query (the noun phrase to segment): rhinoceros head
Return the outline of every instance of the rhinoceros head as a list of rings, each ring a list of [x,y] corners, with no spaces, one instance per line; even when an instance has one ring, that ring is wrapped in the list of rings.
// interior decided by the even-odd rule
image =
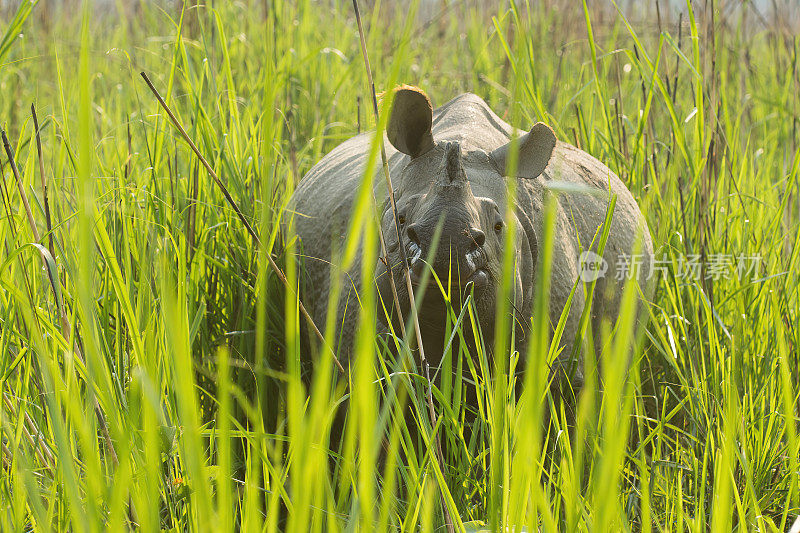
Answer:
[[[465,131],[453,140],[436,140],[432,133],[432,106],[426,95],[416,88],[403,87],[396,91],[392,113],[387,129],[387,135],[394,148],[411,157],[400,175],[394,176],[396,205],[406,259],[410,267],[412,282],[418,283],[427,267],[431,267],[443,285],[458,289],[450,293],[458,296],[464,287],[473,286],[476,304],[485,310],[484,315],[493,315],[495,307],[495,297],[500,282],[505,232],[511,224],[517,226],[517,236],[525,233],[515,215],[509,221],[505,215],[507,162],[510,143],[489,151],[478,149],[464,150],[462,145],[474,148],[482,143],[470,142],[469,135],[481,135],[465,125]],[[537,178],[547,165],[555,144],[555,137],[549,126],[539,123],[528,133],[519,139],[519,152],[516,177]],[[393,261],[398,261],[401,256],[397,241],[392,212],[387,205],[382,224]],[[517,246],[518,261],[524,264],[515,281],[520,292],[523,285],[521,276],[532,275],[534,258],[528,242]],[[437,314],[423,308],[419,318],[441,324],[443,317],[431,316]],[[399,267],[393,274],[398,279]]]

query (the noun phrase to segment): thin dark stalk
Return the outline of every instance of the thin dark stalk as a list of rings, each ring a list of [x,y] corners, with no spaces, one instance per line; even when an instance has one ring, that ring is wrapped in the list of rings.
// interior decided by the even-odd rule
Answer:
[[[46,175],[44,169],[44,163],[42,153],[39,123],[34,104],[31,104],[31,111],[35,130],[43,195],[43,199],[48,235],[49,250],[52,257],[53,264],[57,266],[54,245],[52,222],[49,206],[49,198]],[[69,322],[65,312],[63,302],[60,297],[60,293],[56,288],[56,284],[59,283],[56,266],[56,272],[50,272],[49,277],[55,300],[63,337],[68,341],[70,332]],[[43,258],[46,267],[47,269],[47,261]]]
[[[194,169],[192,172],[192,179],[189,197],[187,232],[188,264],[190,264],[194,255],[195,229],[197,204],[199,169],[199,165],[194,165]]]
[[[40,236],[32,214],[29,202],[25,192],[23,183],[16,164],[13,151],[7,137],[4,129],[0,133],[2,136],[2,141],[19,190],[30,227],[36,242],[40,241]]]
[[[0,130],[5,150],[23,200],[30,225],[36,241],[40,241],[40,237],[33,218],[17,167],[12,149],[4,130]],[[99,402],[95,396],[94,401],[95,414],[98,420],[99,428],[108,451],[115,467],[119,464],[118,456],[110,436],[106,419]],[[65,339],[69,339],[69,325],[63,309],[63,302],[58,298],[59,293],[56,289],[57,274],[51,271],[45,256],[48,252],[41,250],[41,255],[45,267],[49,273],[49,277],[61,321],[62,335]],[[26,269],[21,268],[24,278],[29,297],[32,293]],[[3,180],[5,198],[4,203],[8,211],[10,196]],[[83,361],[80,349],[76,345],[75,356],[83,365]],[[17,234],[9,211],[8,217],[12,225],[12,230]],[[38,317],[34,316],[38,325]],[[0,176],[2,176],[2,169],[0,169]],[[52,258],[54,265],[56,259]]]
[[[126,159],[125,165],[125,169],[124,174],[125,184],[127,184],[130,173],[130,162],[133,154],[132,147],[132,142],[130,125],[130,121],[126,121],[126,125],[127,139],[128,155]]]
[[[357,133],[360,134],[361,132],[361,97],[357,95],[356,99],[357,117]]]
[[[46,252],[40,251],[45,268],[48,270],[48,276],[54,296],[61,327],[62,335],[65,340],[70,339],[70,327],[60,294],[56,287],[58,280],[57,272],[52,271],[45,256]],[[28,202],[10,145],[4,130],[0,132],[7,155],[21,193],[28,217],[29,224],[37,242],[39,241],[40,237],[31,213]],[[95,397],[94,406],[100,429],[107,449],[115,466],[119,463],[117,454],[110,436],[106,420],[98,401]],[[74,356],[83,363],[82,351],[80,347],[80,336],[76,331],[76,343],[74,349]],[[28,285],[26,270],[22,269],[23,274]],[[6,205],[10,198],[5,188],[6,200]],[[55,265],[55,257],[50,250],[53,265]],[[38,124],[36,124],[37,136],[38,141]],[[52,228],[48,227],[49,231],[52,232]],[[2,175],[2,169],[0,169],[0,175]],[[13,229],[13,219],[10,219],[12,223]]]
[[[24,191],[24,187],[15,162],[14,154],[4,130],[0,131],[7,156],[25,207],[30,227],[36,242],[40,242],[40,236],[31,212],[27,196]],[[62,333],[65,339],[68,339],[69,326],[63,308],[63,304],[59,296],[59,292],[56,287],[58,280],[57,273],[49,270],[47,259],[41,251],[44,267],[48,270],[48,276],[54,296],[58,314],[61,321]],[[51,247],[50,254],[55,265],[55,254]],[[10,197],[6,188],[5,193],[7,198],[6,203],[10,202]],[[38,140],[38,124],[34,114],[34,119],[36,126]],[[14,228],[12,219],[10,219],[12,223],[12,229]],[[23,275],[26,272],[23,268]],[[52,248],[52,236],[51,238],[51,246]],[[40,162],[41,160],[41,151],[40,153]],[[0,173],[3,171],[0,167]]]
[[[222,192],[228,204],[232,207],[250,235],[257,247],[261,250],[261,241],[232,197],[227,189],[208,162],[203,156],[197,147],[152,83],[144,71],[140,74],[176,128],[203,165],[215,183]],[[333,351],[327,344],[323,336],[298,296],[298,306],[305,319],[321,343],[328,348],[337,366],[342,373],[346,373],[344,368],[341,364]],[[289,291],[294,292],[283,272],[265,249],[264,253],[270,267]]]
[[[377,125],[378,119],[378,113],[377,98],[366,46],[366,42],[357,1],[353,0],[354,7],[360,38],[362,54],[364,58],[367,76],[373,107],[373,112]],[[388,163],[383,142],[381,141],[380,148],[383,170],[388,189],[388,194],[393,214],[398,241],[398,245],[403,264],[406,265],[405,249],[403,245],[391,179],[388,169]],[[378,228],[381,247],[381,252],[388,271],[388,276],[396,311],[398,314],[402,337],[406,336],[405,327],[402,317],[402,313],[390,261],[385,242],[385,237],[379,223]],[[414,309],[413,292],[411,288],[409,277],[409,298],[411,302],[412,309]],[[424,361],[424,352],[422,348],[421,335],[417,339],[419,345],[421,357]],[[407,268],[405,267],[406,276],[409,276]]]
[[[381,138],[380,146],[383,170],[386,181],[388,197],[390,201],[401,260],[413,321],[417,345],[428,385],[427,390],[427,401],[432,427],[435,427],[436,417],[432,394],[432,382],[430,378],[430,365],[425,356],[418,318],[415,311],[416,307],[413,287],[411,282],[410,273],[406,256],[395,198],[384,145]],[[360,38],[361,49],[364,60],[368,83],[372,100],[374,117],[377,125],[379,116],[376,92],[368,56],[366,41],[357,0],[353,0],[353,5]],[[386,251],[384,236],[379,225],[380,238],[391,288],[397,310],[402,334],[405,339],[406,334],[398,295],[396,291],[390,260]],[[453,521],[443,495],[441,501],[447,528],[450,533],[454,532]],[[437,431],[434,436],[439,467],[443,472],[444,459],[439,435]]]
[[[56,258],[54,243],[51,214],[49,204],[48,184],[43,161],[39,123],[34,104],[31,104],[31,110],[36,136],[37,151],[38,155],[44,208],[48,238],[49,250],[54,259]]]
[[[10,208],[10,195],[4,179],[4,171],[1,158],[0,161],[0,196],[3,202],[4,208],[11,232],[12,239],[16,241],[18,233]],[[30,299],[32,302],[30,286],[28,275],[21,258],[19,258],[25,286]],[[6,402],[9,416],[13,417],[14,413],[13,406],[8,398],[3,393],[3,398]],[[26,337],[28,337],[25,326],[19,322],[19,316],[17,316],[17,326],[20,332]],[[37,452],[43,464],[47,464],[50,468],[54,463],[52,455],[49,455],[51,461],[48,463],[41,458],[41,453],[37,447]],[[29,439],[30,439],[29,429],[23,424],[23,428]],[[37,439],[40,434],[36,429],[36,426],[30,421],[31,425],[37,433]],[[6,245],[6,252],[8,256],[8,249]],[[32,441],[30,443],[36,448]]]

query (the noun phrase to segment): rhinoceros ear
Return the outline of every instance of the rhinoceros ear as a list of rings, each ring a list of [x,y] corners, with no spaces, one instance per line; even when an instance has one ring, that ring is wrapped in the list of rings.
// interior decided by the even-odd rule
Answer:
[[[556,138],[552,128],[541,122],[537,122],[529,132],[519,138],[519,149],[516,176],[531,179],[538,177],[545,169],[549,161],[556,143]],[[508,158],[511,141],[491,152],[490,157],[504,176],[508,176]]]
[[[392,145],[399,151],[409,155],[413,158],[425,153],[434,147],[433,137],[431,132],[432,120],[432,106],[429,98],[422,90],[415,87],[404,85],[395,90],[395,96],[389,122],[387,128],[387,136]]]

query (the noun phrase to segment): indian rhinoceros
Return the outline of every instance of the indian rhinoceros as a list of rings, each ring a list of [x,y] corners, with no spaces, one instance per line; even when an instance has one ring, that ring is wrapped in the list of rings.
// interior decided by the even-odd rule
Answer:
[[[426,94],[406,85],[397,90],[387,130],[386,152],[410,274],[416,286],[427,263],[454,295],[469,286],[486,347],[492,346],[506,228],[516,226],[514,300],[508,308],[515,314],[517,350],[524,355],[531,322],[546,195],[551,194],[556,202],[549,317],[535,317],[556,326],[573,288],[577,284],[562,336],[562,359],[570,354],[585,302],[579,257],[598,235],[612,195],[618,197],[603,258],[608,269],[598,279],[591,313],[595,327],[604,317],[613,321],[619,311],[622,288],[618,267],[635,258],[638,282],[644,287],[652,265],[652,245],[648,227],[631,193],[611,170],[589,154],[556,139],[552,129],[540,122],[518,139],[518,158],[514,177],[507,172],[512,127],[498,117],[478,95],[462,94],[434,111]],[[301,296],[316,324],[325,324],[331,276],[332,249],[343,250],[354,198],[361,183],[374,134],[367,131],[342,143],[321,159],[300,182],[290,201],[304,266]],[[378,261],[375,280],[364,286],[360,278],[360,255],[349,271],[338,305],[339,353],[347,359],[357,331],[360,290],[378,290],[386,309],[394,308],[386,263]],[[418,316],[427,360],[435,365],[443,353],[446,311],[439,288],[428,288]],[[383,175],[375,175],[374,190],[378,206],[383,206],[381,222],[397,291],[405,314],[409,307],[394,219]],[[516,179],[515,217],[505,218],[508,179]],[[385,331],[389,321],[379,312],[378,327]],[[429,249],[439,229],[437,250]],[[551,192],[555,182],[560,190]]]

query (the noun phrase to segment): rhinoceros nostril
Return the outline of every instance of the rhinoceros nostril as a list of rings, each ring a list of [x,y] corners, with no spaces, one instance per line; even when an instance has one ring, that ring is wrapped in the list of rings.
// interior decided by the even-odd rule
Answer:
[[[410,224],[407,229],[407,234],[410,241],[418,245],[420,244],[419,237],[417,231],[419,228],[417,224]]]
[[[417,267],[421,265],[420,259],[423,252],[420,242],[418,232],[419,226],[416,224],[410,224],[407,229],[408,244],[406,246],[406,259],[409,267]]]
[[[479,229],[475,228],[471,228],[469,231],[469,235],[471,239],[471,244],[470,248],[473,249],[478,248],[483,246],[485,242],[485,233]]]

